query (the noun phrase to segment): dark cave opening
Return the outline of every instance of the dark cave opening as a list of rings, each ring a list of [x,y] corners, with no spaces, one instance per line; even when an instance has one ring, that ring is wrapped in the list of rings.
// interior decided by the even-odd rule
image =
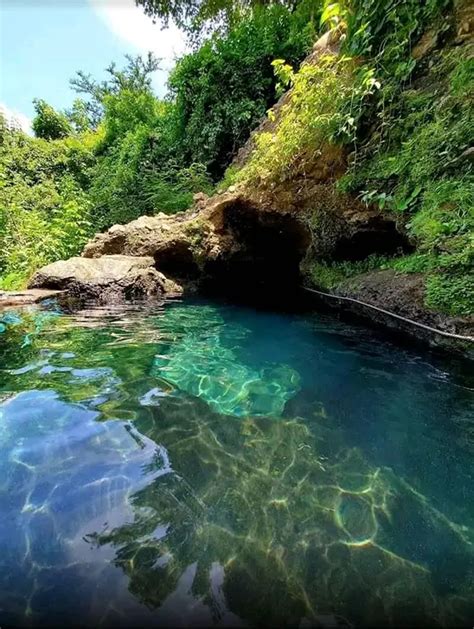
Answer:
[[[406,237],[398,230],[395,222],[385,219],[378,219],[375,224],[371,224],[368,229],[362,229],[347,237],[339,239],[332,254],[331,259],[335,261],[358,261],[366,259],[369,256],[374,254],[388,256],[404,253],[409,253],[414,249]]]
[[[204,290],[229,296],[257,301],[279,300],[299,290],[300,280],[300,263],[306,253],[311,241],[310,230],[291,214],[257,210],[242,203],[235,203],[224,211],[224,229],[232,235],[235,246],[231,252],[224,253],[220,258],[207,264],[205,268]]]
[[[167,247],[158,251],[154,256],[156,268],[166,275],[183,282],[194,280],[199,276],[200,270],[194,259],[194,255],[188,243],[184,241],[170,241]]]
[[[259,208],[243,201],[235,201],[222,209],[219,219],[219,233],[222,237],[222,250],[218,256],[198,265],[190,243],[187,239],[173,239],[155,254],[156,267],[166,275],[184,285],[186,291],[192,293],[197,290],[210,295],[227,297],[253,303],[278,305],[296,299],[303,281],[301,269],[301,263],[310,249],[314,248],[312,233],[306,223],[294,214]],[[333,246],[330,254],[320,259],[330,261],[356,261],[366,259],[370,254],[389,255],[410,251],[411,247],[403,234],[399,232],[395,222],[382,217],[377,217],[357,229],[347,225],[347,236],[339,237]],[[310,254],[318,261],[318,250]]]

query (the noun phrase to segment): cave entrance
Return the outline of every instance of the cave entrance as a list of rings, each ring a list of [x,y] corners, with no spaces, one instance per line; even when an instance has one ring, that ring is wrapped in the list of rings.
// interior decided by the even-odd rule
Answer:
[[[155,265],[158,270],[180,282],[184,282],[196,279],[200,272],[189,243],[185,240],[171,240],[166,247],[160,249],[155,255]]]
[[[339,239],[330,258],[335,261],[357,261],[366,259],[369,256],[374,254],[388,256],[392,256],[398,254],[411,252],[414,248],[409,242],[406,236],[398,231],[396,223],[390,220],[380,218],[376,221],[372,221],[369,229],[356,231],[353,235]]]
[[[235,203],[224,210],[223,222],[225,231],[231,234],[235,245],[230,253],[225,253],[218,259],[207,265],[204,287],[214,292],[259,301],[279,300],[283,295],[298,292],[300,283],[300,263],[310,245],[311,239],[308,229],[297,219],[293,216],[276,212],[257,210],[242,203]]]

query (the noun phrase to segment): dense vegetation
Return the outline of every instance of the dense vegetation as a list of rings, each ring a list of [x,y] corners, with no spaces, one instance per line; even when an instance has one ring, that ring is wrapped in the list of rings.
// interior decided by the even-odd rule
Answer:
[[[319,17],[306,1],[294,12],[283,6],[257,7],[239,20],[223,34],[215,33],[193,52],[180,59],[169,78],[169,92],[165,99],[158,99],[152,92],[151,78],[159,63],[153,56],[128,58],[124,69],[111,64],[107,69],[107,80],[100,82],[80,71],[70,83],[80,96],[68,111],[58,112],[43,100],[35,100],[36,117],[33,122],[34,139],[0,121],[0,288],[20,288],[34,269],[48,262],[78,253],[89,236],[118,222],[127,222],[143,214],[170,213],[185,209],[191,204],[193,192],[210,192],[238,149],[247,139],[252,129],[275,101],[277,80],[271,62],[281,55],[298,65],[311,47]]]
[[[241,182],[264,186],[303,175],[306,165],[327,142],[344,146],[350,160],[347,174],[337,183],[340,189],[392,213],[417,247],[413,255],[389,259],[373,257],[356,263],[315,260],[309,274],[316,284],[327,287],[366,269],[390,267],[405,272],[425,272],[427,305],[455,314],[470,313],[474,302],[473,275],[474,188],[470,144],[472,140],[474,61],[468,46],[445,46],[452,36],[450,0],[342,0],[338,2],[307,0],[278,2],[210,0],[187,3],[180,0],[137,0],[152,18],[173,19],[188,32],[195,49],[178,61],[170,76],[168,94],[160,100],[153,93],[150,79],[158,64],[155,58],[128,58],[126,68],[108,67],[108,79],[100,83],[80,72],[71,83],[80,96],[68,111],[58,112],[42,100],[35,101],[34,139],[2,122],[0,130],[0,287],[20,287],[36,266],[78,252],[92,232],[147,214],[179,211],[191,205],[193,193]],[[272,132],[258,135],[252,157],[239,172],[227,166],[284,88],[292,86],[292,97],[281,109]],[[318,64],[299,65],[319,33],[336,26],[344,32],[342,54],[325,56]],[[412,49],[430,25],[437,38],[427,58],[416,59]]]
[[[224,33],[240,22],[250,11],[269,7],[273,5],[281,5],[293,9],[297,8],[300,3],[296,0],[191,0],[136,0],[137,4],[142,6],[147,14],[154,18],[159,18],[166,23],[171,19],[193,39],[201,39],[206,33],[219,31]],[[308,5],[313,5],[316,12],[321,3],[310,1]]]
[[[79,138],[71,137],[48,140],[42,138],[34,139],[17,130],[8,128],[4,120],[0,118],[0,272],[3,288],[19,288],[35,268],[53,260],[63,258],[77,253],[93,230],[90,199],[86,191],[90,181],[88,174],[95,160],[94,154],[95,138],[89,132]]]
[[[338,183],[340,189],[358,196],[365,202],[377,204],[405,227],[416,248],[414,255],[390,259],[373,256],[355,263],[320,260],[314,262],[310,270],[311,281],[330,289],[343,279],[367,270],[390,267],[402,272],[422,272],[426,274],[426,305],[454,314],[468,314],[473,311],[474,297],[474,184],[470,151],[474,114],[472,95],[474,87],[474,61],[470,47],[443,47],[429,56],[428,67],[418,67],[411,50],[429,24],[440,38],[450,38],[450,24],[443,14],[449,3],[444,0],[391,2],[366,2],[330,3],[322,18],[333,25],[342,23],[346,33],[342,56],[328,56],[315,65],[304,66],[298,73],[284,65],[285,78],[293,87],[291,101],[285,105],[275,132],[261,133],[251,159],[240,172],[227,172],[226,184],[241,181],[264,185],[302,175],[307,162],[328,142],[346,145],[350,161],[348,173]]]

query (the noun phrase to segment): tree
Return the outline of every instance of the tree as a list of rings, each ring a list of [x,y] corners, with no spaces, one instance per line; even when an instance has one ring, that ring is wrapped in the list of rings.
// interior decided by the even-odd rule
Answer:
[[[103,147],[113,145],[122,141],[129,131],[133,131],[138,126],[152,130],[163,108],[162,104],[150,91],[144,90],[140,90],[122,89],[118,94],[110,94],[104,97],[104,110],[103,125],[105,133]]]
[[[179,27],[191,34],[199,34],[204,30],[206,25],[210,26],[211,30],[227,30],[233,26],[244,16],[256,7],[260,8],[278,4],[294,9],[298,5],[298,0],[172,0],[136,0],[136,4],[143,7],[146,14],[155,19],[160,18],[166,25],[171,18]]]
[[[34,106],[36,115],[32,123],[32,127],[36,137],[48,140],[52,140],[64,138],[68,136],[72,133],[72,127],[65,114],[58,112],[50,105],[45,101],[41,99],[34,99]]]
[[[245,143],[251,131],[258,123],[276,100],[275,88],[277,81],[272,63],[275,58],[282,58],[296,67],[310,49],[315,36],[314,18],[315,6],[314,0],[310,3],[302,3],[297,11],[292,12],[280,5],[257,9],[222,36],[215,35],[194,52],[181,58],[169,78],[169,88],[174,101],[174,122],[176,129],[176,147],[185,163],[201,162],[206,164],[213,179],[219,179],[238,149]]]
[[[74,100],[72,107],[68,110],[66,110],[65,114],[71,124],[77,133],[83,133],[92,129],[92,124],[89,115],[88,103],[82,99],[79,98]]]
[[[137,91],[151,91],[152,74],[160,68],[160,60],[153,55],[150,51],[144,59],[140,54],[135,57],[126,54],[127,64],[123,70],[117,69],[116,64],[112,63],[105,69],[109,77],[103,81],[97,81],[89,74],[79,71],[70,82],[71,87],[78,93],[86,95],[89,100],[85,102],[85,110],[91,127],[96,128],[102,118],[104,110],[104,100],[108,95],[117,94],[122,90]]]

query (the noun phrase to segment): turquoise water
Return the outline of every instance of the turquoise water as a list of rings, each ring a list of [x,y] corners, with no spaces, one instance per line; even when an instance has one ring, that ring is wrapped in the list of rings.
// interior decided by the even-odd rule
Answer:
[[[379,625],[472,626],[474,618],[474,380],[467,364],[394,344],[380,333],[318,314],[272,313],[205,300],[153,308],[99,309],[68,314],[52,304],[50,310],[3,314],[0,346],[0,625],[182,626],[338,626]]]

